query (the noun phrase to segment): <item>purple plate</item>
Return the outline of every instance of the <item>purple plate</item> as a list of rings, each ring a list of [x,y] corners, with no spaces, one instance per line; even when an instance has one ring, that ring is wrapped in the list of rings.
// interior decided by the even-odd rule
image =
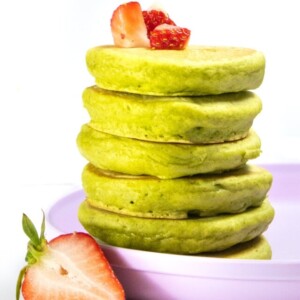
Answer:
[[[272,189],[269,193],[269,198],[275,209],[275,218],[265,235],[270,243],[273,251],[272,261],[248,260],[236,260],[156,253],[122,248],[101,244],[103,250],[124,287],[128,299],[209,299],[246,299],[284,299],[289,300],[300,299],[300,186],[300,165],[265,165],[264,167],[272,173],[274,178]],[[51,207],[47,214],[47,220],[57,231],[64,233],[84,230],[77,218],[77,210],[79,205],[85,198],[83,191],[79,190],[60,199]]]

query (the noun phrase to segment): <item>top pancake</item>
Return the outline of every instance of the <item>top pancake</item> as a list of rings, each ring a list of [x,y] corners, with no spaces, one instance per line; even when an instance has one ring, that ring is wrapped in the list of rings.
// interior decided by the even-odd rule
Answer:
[[[94,77],[98,86],[104,89],[140,94],[157,95],[169,95],[173,96],[186,95],[201,95],[218,94],[248,90],[258,88],[263,81],[265,65],[265,59],[262,53],[253,49],[233,47],[217,47],[191,46],[182,51],[172,50],[154,50],[143,48],[120,48],[113,46],[99,46],[88,50],[86,57],[87,68]]]

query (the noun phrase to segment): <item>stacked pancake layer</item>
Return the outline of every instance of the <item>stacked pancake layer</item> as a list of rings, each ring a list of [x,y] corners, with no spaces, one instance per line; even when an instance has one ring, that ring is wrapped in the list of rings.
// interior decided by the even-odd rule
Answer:
[[[114,48],[109,45],[90,49],[87,54],[87,66],[98,85],[86,88],[83,94],[84,105],[91,118],[89,123],[83,125],[77,139],[78,149],[89,162],[82,172],[82,182],[86,197],[79,209],[79,220],[89,233],[106,243],[117,246],[160,252],[228,257],[267,259],[271,257],[271,248],[261,235],[273,220],[274,211],[266,196],[272,184],[272,175],[262,168],[246,164],[248,160],[257,158],[262,150],[259,136],[251,129],[253,121],[262,108],[260,98],[249,90],[258,87],[263,80],[264,68],[264,58],[261,53],[250,49],[215,47],[191,47],[182,51]]]

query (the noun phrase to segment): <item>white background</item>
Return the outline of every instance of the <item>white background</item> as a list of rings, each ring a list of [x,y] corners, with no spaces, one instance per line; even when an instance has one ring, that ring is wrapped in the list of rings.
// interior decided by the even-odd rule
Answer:
[[[4,234],[1,243],[1,258],[0,293],[4,291],[6,296],[0,299],[12,299],[17,266],[23,261],[25,238],[21,237],[20,214],[23,209],[32,210],[26,213],[40,216],[40,210],[37,214],[34,208],[42,209],[43,200],[57,194],[51,191],[51,186],[80,186],[81,171],[85,161],[78,153],[75,140],[81,125],[89,119],[82,106],[81,95],[84,88],[94,83],[85,66],[85,54],[88,48],[98,45],[112,43],[110,32],[110,19],[113,9],[123,1],[85,0],[13,0],[0,2],[0,11],[0,168],[2,196],[0,213],[1,229]],[[299,32],[300,22],[297,0],[275,1],[258,0],[244,1],[239,0],[179,1],[166,0],[161,2],[171,17],[179,25],[192,29],[191,44],[240,46],[254,48],[264,52],[267,62],[265,79],[262,85],[256,92],[263,100],[263,111],[256,120],[254,126],[262,140],[262,156],[256,161],[266,163],[282,163],[299,162],[300,116],[299,81],[300,59]],[[50,194],[45,195],[37,193],[39,185],[49,187]],[[140,1],[143,9],[147,9],[153,1]],[[35,196],[30,196],[28,186],[35,187]],[[40,199],[38,204],[31,199]],[[12,262],[19,262],[12,267]]]
[[[75,139],[81,125],[88,119],[81,103],[81,94],[84,88],[94,83],[85,66],[85,54],[87,49],[96,45],[112,43],[109,24],[112,11],[122,1],[82,0],[35,0],[20,1],[1,1],[0,7],[1,53],[0,59],[1,89],[0,128],[1,132],[0,165],[5,178],[17,184],[21,182],[80,182],[80,168],[84,162],[76,149]],[[263,142],[263,152],[260,160],[270,162],[299,160],[295,142],[299,137],[300,114],[299,84],[300,56],[299,35],[300,21],[296,0],[272,1],[253,0],[249,1],[230,0],[190,1],[176,1],[166,0],[161,2],[170,15],[179,25],[192,29],[191,43],[209,45],[227,45],[251,47],[263,51],[267,60],[265,80],[256,93],[262,98],[264,105],[263,111],[256,120],[255,127]],[[147,9],[153,1],[141,1],[142,7]]]

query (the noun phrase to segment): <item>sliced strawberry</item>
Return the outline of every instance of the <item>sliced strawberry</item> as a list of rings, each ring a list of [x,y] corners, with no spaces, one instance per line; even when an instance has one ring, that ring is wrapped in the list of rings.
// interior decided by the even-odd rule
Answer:
[[[115,45],[119,47],[149,47],[149,40],[147,37],[147,29],[144,20],[141,7],[138,2],[128,2],[117,7],[117,8],[113,13],[111,20],[111,29]]]
[[[176,25],[174,21],[170,19],[168,15],[164,12],[160,10],[156,10],[152,9],[154,10],[150,10],[144,11],[142,12],[147,29],[147,34],[149,38],[150,36],[150,32],[154,30],[157,26],[163,24]]]
[[[28,217],[23,216],[23,227],[25,232],[30,238],[28,245],[28,252],[26,258],[28,265],[21,272],[18,282],[17,293],[17,300],[19,296],[20,286],[25,300],[36,299],[50,299],[54,300],[59,299],[69,300],[78,299],[86,300],[99,299],[125,299],[123,288],[114,274],[100,247],[92,237],[85,233],[74,233],[62,235],[54,239],[47,243],[43,231],[45,226],[43,224],[40,238]]]
[[[191,33],[189,29],[171,25],[165,24],[157,26],[153,31],[150,32],[150,45],[152,49],[162,49],[181,50],[185,48],[189,42],[190,34]]]

